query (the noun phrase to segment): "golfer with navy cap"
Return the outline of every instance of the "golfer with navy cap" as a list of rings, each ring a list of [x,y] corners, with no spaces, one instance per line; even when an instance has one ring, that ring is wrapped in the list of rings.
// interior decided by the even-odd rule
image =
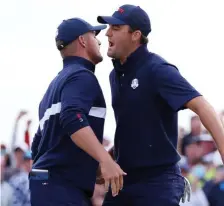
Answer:
[[[151,30],[151,25],[150,20],[146,12],[138,6],[130,5],[123,5],[110,16],[99,16],[97,21],[103,24],[110,24],[106,34],[108,38],[109,44],[107,55],[112,58],[114,68],[110,75],[110,80],[112,96],[112,104],[114,111],[116,123],[116,127],[114,147],[114,158],[121,167],[128,175],[124,177],[124,187],[117,197],[112,197],[110,193],[107,194],[104,203],[105,206],[178,206],[181,198],[186,199],[186,191],[189,192],[189,187],[184,187],[187,182],[181,175],[179,167],[177,164],[180,158],[176,149],[177,147],[178,127],[177,112],[182,109],[188,108],[198,114],[203,124],[213,136],[224,160],[224,131],[220,120],[214,110],[199,92],[192,86],[188,82],[180,73],[176,67],[154,53],[148,51],[147,46],[148,41],[147,37]]]
[[[57,47],[60,52],[63,59],[63,68],[53,80],[50,84],[39,106],[39,127],[32,144],[33,166],[29,176],[30,180],[31,202],[32,206],[45,206],[70,205],[85,206],[90,205],[90,199],[93,193],[96,177],[96,173],[99,164],[105,182],[106,190],[111,184],[113,195],[116,195],[122,187],[123,183],[123,175],[126,175],[119,166],[111,157],[102,145],[103,132],[106,107],[103,94],[99,84],[94,74],[95,69],[95,65],[102,61],[102,57],[100,53],[100,43],[95,36],[107,26],[93,26],[81,19],[74,18],[63,21],[59,26],[56,41]]]

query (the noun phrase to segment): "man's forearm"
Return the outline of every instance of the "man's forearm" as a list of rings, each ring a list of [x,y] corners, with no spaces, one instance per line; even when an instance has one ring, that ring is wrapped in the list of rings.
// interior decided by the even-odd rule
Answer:
[[[202,109],[199,110],[198,114],[200,118],[202,123],[205,127],[210,133],[213,137],[216,143],[218,148],[222,155],[224,155],[224,129],[221,121],[214,110],[211,106],[206,106],[203,111],[201,111]]]
[[[221,121],[219,117],[211,105],[202,97],[198,98],[199,101],[191,108],[200,118],[202,123],[205,127],[210,133],[214,139],[219,150],[223,158],[224,158],[224,128]]]
[[[101,162],[105,161],[109,158],[111,158],[107,151],[105,150],[103,146],[98,140],[91,128],[88,126],[79,130],[70,136],[75,144],[87,153],[92,157],[99,162]]]

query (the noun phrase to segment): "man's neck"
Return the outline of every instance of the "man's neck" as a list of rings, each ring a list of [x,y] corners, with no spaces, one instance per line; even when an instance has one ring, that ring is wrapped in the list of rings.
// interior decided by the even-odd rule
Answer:
[[[123,64],[126,62],[127,58],[141,46],[140,44],[137,45],[133,47],[133,48],[129,50],[128,54],[120,58],[120,63]]]
[[[73,57],[77,56],[75,57],[80,57],[85,59],[91,62],[95,65],[95,62],[94,62],[90,59],[88,55],[77,53],[71,53],[73,54],[63,55],[62,54],[62,58],[65,59],[66,57],[70,57],[75,56]]]

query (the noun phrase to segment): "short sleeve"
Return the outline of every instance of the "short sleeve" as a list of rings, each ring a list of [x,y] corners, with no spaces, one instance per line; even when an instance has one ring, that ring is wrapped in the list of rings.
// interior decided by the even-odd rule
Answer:
[[[183,77],[175,66],[168,64],[164,64],[155,68],[155,79],[156,90],[158,93],[168,104],[174,111],[178,111],[185,108],[184,105],[191,100],[196,97],[201,96],[201,94]]]

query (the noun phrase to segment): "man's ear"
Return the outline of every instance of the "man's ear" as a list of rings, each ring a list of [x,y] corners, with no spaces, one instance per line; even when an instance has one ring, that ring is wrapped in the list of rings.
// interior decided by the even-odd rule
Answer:
[[[137,41],[140,40],[142,34],[140,30],[137,30],[133,32],[132,35],[132,39],[133,41]]]
[[[86,46],[86,41],[84,37],[85,36],[80,36],[79,35],[78,40],[81,46],[85,48]]]

